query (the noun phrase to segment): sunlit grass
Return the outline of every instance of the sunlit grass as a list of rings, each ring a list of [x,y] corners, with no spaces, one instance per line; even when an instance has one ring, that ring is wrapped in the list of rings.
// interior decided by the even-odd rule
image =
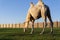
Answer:
[[[11,28],[0,28],[0,40],[60,40],[60,28],[54,28],[54,30],[53,34],[50,34],[50,28],[46,28],[45,31],[45,33],[41,35],[40,36],[40,32],[42,31],[42,28],[37,28],[33,29],[35,30],[33,34],[30,34],[30,30],[32,29],[28,29],[26,33],[24,33],[22,28],[13,28],[15,29]]]

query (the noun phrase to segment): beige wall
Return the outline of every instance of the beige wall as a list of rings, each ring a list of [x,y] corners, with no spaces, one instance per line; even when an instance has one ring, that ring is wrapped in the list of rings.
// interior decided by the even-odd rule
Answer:
[[[24,28],[24,23],[20,23],[18,24],[0,24],[0,28]],[[42,25],[45,23],[42,22],[38,22],[40,23],[34,23],[34,28],[41,28],[45,25]],[[52,26],[56,27],[60,27],[60,22],[54,22],[54,25]],[[31,28],[32,27],[30,22],[28,29],[29,28]],[[47,27],[50,27],[50,23],[48,23]]]

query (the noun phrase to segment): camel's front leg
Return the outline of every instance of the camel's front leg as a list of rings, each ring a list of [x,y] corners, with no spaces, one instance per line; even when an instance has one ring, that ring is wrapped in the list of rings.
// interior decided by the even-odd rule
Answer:
[[[32,24],[31,35],[34,31],[34,20],[32,20]]]
[[[24,26],[25,24],[24,31],[25,33],[29,24],[29,21],[28,21],[26,22],[25,22]]]

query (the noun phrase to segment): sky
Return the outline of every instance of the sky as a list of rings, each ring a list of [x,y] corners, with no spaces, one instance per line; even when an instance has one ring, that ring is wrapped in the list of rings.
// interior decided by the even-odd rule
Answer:
[[[0,0],[0,24],[15,23],[23,23],[25,20],[27,13],[28,10],[30,5],[30,2],[33,2],[35,4],[39,1],[37,0]],[[49,6],[51,14],[52,20],[54,21],[58,21],[56,20],[60,21],[60,0],[43,0],[44,3]],[[42,22],[44,22],[42,20],[44,19],[41,18],[35,21]]]

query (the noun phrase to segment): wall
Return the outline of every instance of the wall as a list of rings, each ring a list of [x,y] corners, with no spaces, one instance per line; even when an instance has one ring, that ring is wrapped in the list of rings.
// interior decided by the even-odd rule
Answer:
[[[24,28],[24,23],[19,23],[17,24],[0,24],[0,28]],[[37,22],[39,23],[34,23],[34,28],[41,28],[45,25],[44,24],[43,22]],[[57,21],[57,22],[52,23],[54,24],[53,27],[60,27],[60,22]],[[47,26],[48,27],[50,27],[50,23],[48,21]],[[32,27],[30,22],[28,29],[29,28],[31,28]]]

